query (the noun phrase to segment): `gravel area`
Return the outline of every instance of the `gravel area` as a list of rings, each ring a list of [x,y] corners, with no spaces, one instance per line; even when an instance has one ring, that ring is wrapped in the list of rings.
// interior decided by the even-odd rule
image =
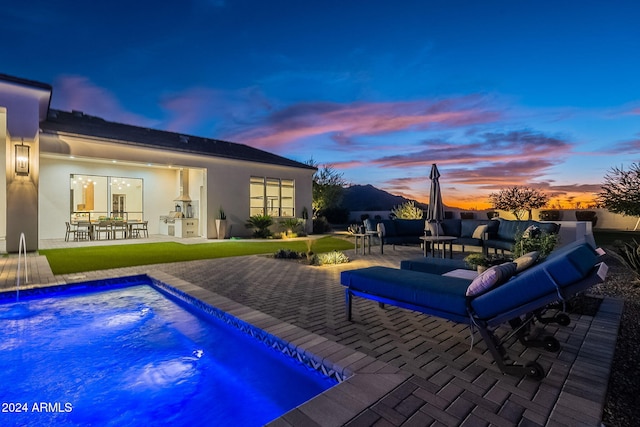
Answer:
[[[608,278],[604,284],[595,287],[589,292],[595,295],[604,295],[624,299],[624,306],[607,394],[603,417],[603,425],[609,427],[637,426],[640,419],[640,282],[632,271],[615,258],[611,256],[607,256],[605,261],[610,268]]]

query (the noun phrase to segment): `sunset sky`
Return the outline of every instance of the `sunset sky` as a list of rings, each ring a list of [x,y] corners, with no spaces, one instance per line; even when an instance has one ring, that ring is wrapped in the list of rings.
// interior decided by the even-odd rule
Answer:
[[[487,194],[510,185],[526,185],[542,189],[552,197],[552,203],[569,207],[592,200],[609,168],[640,161],[640,3],[635,1],[493,0],[385,1],[217,0],[76,2],[35,0],[2,6],[0,73],[53,84],[52,108],[74,110],[119,122],[244,143],[297,160],[333,165],[352,184],[370,184],[395,194],[428,202],[430,164],[439,164],[444,204],[466,208],[488,208]]]

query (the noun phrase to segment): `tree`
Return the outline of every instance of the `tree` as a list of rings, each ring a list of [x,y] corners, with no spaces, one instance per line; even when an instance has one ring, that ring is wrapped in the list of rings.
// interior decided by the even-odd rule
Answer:
[[[425,216],[423,210],[415,206],[415,201],[408,201],[400,205],[393,208],[392,213],[396,218],[401,219],[421,219]]]
[[[622,167],[612,167],[605,176],[601,191],[597,196],[599,203],[611,212],[618,213],[629,216],[640,216],[640,163],[633,163],[627,171]]]
[[[343,177],[343,173],[338,173],[332,165],[328,164],[319,166],[312,158],[305,163],[318,169],[313,176],[313,181],[312,196],[313,200],[312,205],[314,214],[322,210],[331,209],[340,207],[344,193],[344,188],[347,184]]]
[[[545,206],[549,199],[547,195],[539,190],[524,186],[514,186],[508,188],[502,189],[497,193],[490,193],[489,200],[495,209],[508,211],[513,213],[518,220],[522,219],[523,213],[528,212],[528,218],[531,219],[531,210]]]

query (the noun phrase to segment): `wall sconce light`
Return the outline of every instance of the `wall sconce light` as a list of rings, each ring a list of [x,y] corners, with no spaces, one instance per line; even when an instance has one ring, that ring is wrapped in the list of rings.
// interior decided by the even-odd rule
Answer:
[[[24,145],[24,142],[22,141],[21,145],[15,145],[15,173],[18,175],[28,176],[30,171],[30,148],[28,145]]]

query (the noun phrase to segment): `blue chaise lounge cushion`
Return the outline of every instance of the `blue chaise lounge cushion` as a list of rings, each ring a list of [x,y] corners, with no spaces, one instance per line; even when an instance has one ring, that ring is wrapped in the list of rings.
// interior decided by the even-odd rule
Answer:
[[[463,318],[468,317],[465,293],[471,280],[426,273],[417,273],[413,271],[387,268],[383,267],[370,267],[361,269],[345,271],[341,273],[341,284],[350,288],[351,290],[365,292],[372,295],[382,296],[393,300],[423,307],[432,307],[443,313],[450,313]]]
[[[472,300],[471,305],[477,316],[482,319],[487,319],[508,312],[546,295],[558,295],[558,288],[562,289],[586,277],[597,262],[598,256],[597,252],[587,243],[570,247],[562,252],[562,256],[549,257],[543,263],[519,273],[510,280],[490,292],[479,296]]]

